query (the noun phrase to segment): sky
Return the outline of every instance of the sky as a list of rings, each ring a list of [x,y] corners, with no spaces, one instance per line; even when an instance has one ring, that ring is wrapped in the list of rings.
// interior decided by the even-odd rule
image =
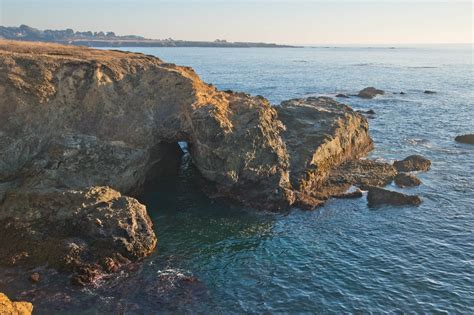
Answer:
[[[283,1],[267,0],[122,0],[0,0],[0,26],[17,26],[24,24],[41,29],[61,29],[70,28],[81,31],[113,31],[119,35],[132,34],[157,39],[170,38],[188,40],[206,40],[225,39],[231,41],[268,42],[294,44],[398,44],[473,43],[473,25],[474,13],[472,1],[447,0],[443,1],[415,0],[332,0],[289,0]]]

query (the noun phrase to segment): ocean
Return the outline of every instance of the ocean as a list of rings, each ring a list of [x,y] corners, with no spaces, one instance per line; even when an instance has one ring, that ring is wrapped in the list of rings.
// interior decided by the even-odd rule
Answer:
[[[417,174],[423,183],[420,187],[402,189],[390,184],[389,189],[420,195],[424,202],[418,207],[394,207],[368,208],[365,197],[353,200],[331,200],[324,206],[313,211],[305,211],[295,208],[283,213],[270,213],[206,198],[194,180],[196,171],[185,157],[179,178],[166,178],[148,188],[140,201],[146,204],[158,237],[157,251],[133,269],[103,283],[100,287],[83,289],[70,288],[60,281],[51,280],[43,289],[46,298],[34,305],[39,314],[81,312],[89,314],[115,312],[138,314],[163,313],[316,313],[329,314],[354,313],[474,313],[474,147],[453,141],[456,135],[474,132],[474,58],[472,45],[444,45],[430,46],[415,45],[395,47],[368,47],[358,46],[287,48],[137,48],[123,49],[157,56],[164,61],[193,67],[203,80],[223,90],[232,89],[266,97],[275,105],[286,99],[313,96],[333,96],[338,93],[355,94],[364,87],[373,86],[385,90],[386,94],[370,101],[354,97],[339,100],[357,109],[375,111],[374,118],[369,120],[370,132],[376,146],[370,157],[390,161],[419,153],[432,161],[431,171]],[[6,291],[16,296],[23,288],[19,285]],[[437,94],[424,94],[425,90],[435,90]]]

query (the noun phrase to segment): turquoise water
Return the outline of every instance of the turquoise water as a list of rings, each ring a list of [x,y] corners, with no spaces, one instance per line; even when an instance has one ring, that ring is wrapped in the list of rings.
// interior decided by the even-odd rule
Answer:
[[[390,160],[403,158],[410,154],[421,154],[432,160],[432,170],[418,174],[424,185],[402,191],[420,195],[424,202],[420,207],[385,207],[374,210],[367,207],[365,198],[353,200],[332,200],[316,211],[293,209],[284,213],[268,213],[208,199],[200,192],[193,167],[185,156],[179,178],[166,178],[149,187],[141,201],[147,205],[159,239],[156,253],[132,270],[104,283],[101,287],[78,290],[64,287],[63,283],[51,280],[42,287],[43,292],[62,292],[58,298],[36,298],[39,313],[82,311],[87,313],[114,312],[145,314],[166,312],[209,313],[474,313],[474,147],[453,142],[456,135],[474,131],[474,74],[472,46],[416,46],[391,49],[355,47],[287,49],[145,48],[129,49],[158,56],[165,61],[193,67],[204,80],[222,89],[232,89],[265,96],[275,104],[287,98],[342,93],[354,94],[363,87],[374,86],[386,90],[387,94],[374,100],[348,99],[342,100],[357,109],[373,109],[377,114],[370,121],[371,134],[376,146],[370,157]],[[17,297],[34,296],[31,292],[22,293],[19,285],[9,292]],[[424,89],[438,91],[433,95],[423,94]]]

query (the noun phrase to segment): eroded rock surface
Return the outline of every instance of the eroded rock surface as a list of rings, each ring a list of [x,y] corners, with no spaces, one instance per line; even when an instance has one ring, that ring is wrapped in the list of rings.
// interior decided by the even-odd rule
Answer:
[[[186,141],[194,164],[210,187],[207,191],[214,196],[224,196],[258,208],[276,210],[294,205],[310,208],[324,203],[327,198],[345,191],[352,184],[366,185],[384,183],[393,177],[389,166],[376,166],[356,160],[372,149],[367,120],[347,106],[328,98],[312,98],[286,101],[279,106],[272,106],[265,98],[229,91],[223,92],[201,81],[192,69],[166,63],[155,57],[134,53],[98,50],[49,44],[0,41],[0,231],[0,236],[12,241],[1,254],[0,261],[4,263],[47,263],[57,268],[76,271],[75,281],[82,284],[92,281],[103,271],[117,271],[121,265],[148,255],[154,248],[156,241],[145,207],[133,198],[148,180],[156,180],[177,167],[181,154],[177,141]],[[354,162],[356,166],[338,182],[336,172]],[[372,179],[367,173],[371,170],[376,173]],[[382,169],[384,175],[372,170]]]
[[[4,294],[0,292],[0,314],[3,315],[28,315],[32,314],[33,309],[33,305],[31,303],[27,302],[13,302]]]

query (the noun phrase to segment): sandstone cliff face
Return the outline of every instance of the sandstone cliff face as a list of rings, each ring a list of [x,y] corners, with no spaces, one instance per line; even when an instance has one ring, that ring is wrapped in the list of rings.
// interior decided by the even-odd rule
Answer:
[[[141,54],[54,45],[0,41],[0,224],[15,231],[26,231],[19,238],[26,252],[49,237],[60,240],[65,246],[54,254],[55,261],[74,261],[76,266],[104,265],[109,269],[121,262],[117,255],[133,260],[146,255],[155,247],[156,240],[144,207],[132,198],[123,196],[119,193],[133,195],[139,192],[146,180],[159,177],[172,169],[173,161],[179,160],[180,152],[177,141],[187,141],[194,165],[213,187],[212,194],[228,197],[256,207],[277,210],[297,203],[309,208],[316,206],[333,194],[338,194],[347,186],[329,187],[329,176],[337,166],[366,154],[372,147],[366,119],[346,106],[327,98],[314,98],[287,101],[273,108],[264,97],[252,97],[244,93],[222,92],[201,81],[192,69],[165,63],[157,58]],[[79,254],[70,255],[70,239],[80,239]],[[92,239],[115,243],[109,251],[96,244]],[[60,226],[51,232],[45,232],[46,227],[53,223]],[[65,230],[82,221],[85,228]],[[18,256],[13,249],[4,259],[11,259]],[[43,248],[50,251],[47,240]],[[38,252],[33,257],[42,257]]]

